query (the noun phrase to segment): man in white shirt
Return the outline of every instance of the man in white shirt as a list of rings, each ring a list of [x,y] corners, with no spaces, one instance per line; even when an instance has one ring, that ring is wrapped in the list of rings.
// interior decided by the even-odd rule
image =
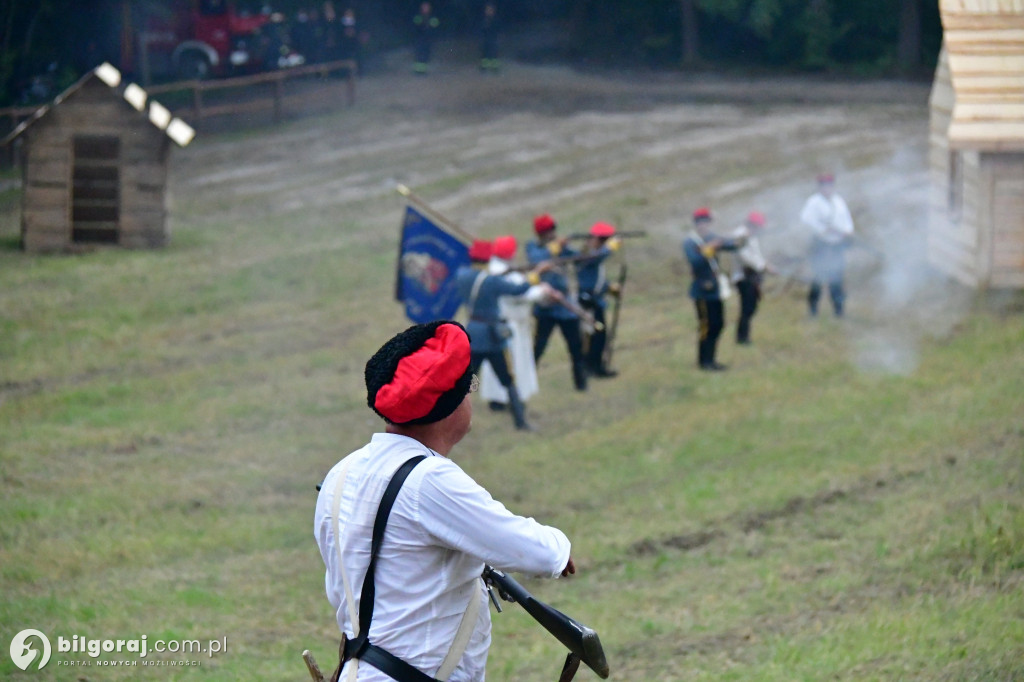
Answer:
[[[314,533],[326,567],[325,590],[347,643],[338,679],[363,682],[413,679],[379,669],[380,650],[432,679],[458,681],[483,681],[490,639],[490,616],[481,575],[485,562],[499,569],[549,577],[576,573],[567,537],[559,530],[511,513],[448,458],[449,451],[469,432],[473,408],[468,397],[476,382],[470,371],[470,345],[466,330],[456,322],[441,321],[412,327],[387,341],[365,366],[368,405],[386,421],[385,433],[375,433],[370,442],[338,463],[325,477],[316,506]],[[371,578],[376,590],[363,604],[375,519],[389,481],[401,466],[419,454],[426,457],[414,465],[394,499]],[[368,610],[373,614],[367,632],[359,632]]]
[[[736,334],[736,343],[742,345],[749,345],[751,341],[751,322],[757,311],[761,295],[761,288],[765,273],[774,272],[774,268],[768,264],[762,252],[759,237],[765,226],[765,215],[757,211],[751,211],[743,224],[733,231],[732,237],[745,240],[742,246],[735,252],[733,278],[740,300],[740,311]]]
[[[834,190],[835,178],[830,174],[818,175],[818,191],[807,200],[801,212],[800,219],[812,232],[810,259],[812,271],[812,280],[808,298],[810,316],[817,316],[822,283],[828,286],[834,312],[837,317],[842,317],[845,294],[843,282],[845,266],[845,251],[854,232],[853,220],[846,203]]]

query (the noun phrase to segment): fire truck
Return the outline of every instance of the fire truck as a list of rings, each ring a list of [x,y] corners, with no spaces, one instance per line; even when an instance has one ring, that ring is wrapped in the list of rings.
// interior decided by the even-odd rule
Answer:
[[[155,79],[201,79],[226,76],[297,65],[305,60],[290,48],[286,26],[281,15],[270,11],[256,2],[247,3],[242,0],[122,0],[121,66],[123,71],[135,74],[145,82]]]

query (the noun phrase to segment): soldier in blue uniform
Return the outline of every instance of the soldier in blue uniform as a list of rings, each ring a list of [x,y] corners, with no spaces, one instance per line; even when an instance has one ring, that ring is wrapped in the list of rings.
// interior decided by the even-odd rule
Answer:
[[[725,324],[723,299],[728,295],[728,279],[721,270],[717,258],[719,251],[735,251],[743,244],[742,239],[724,239],[715,235],[711,230],[713,219],[710,209],[702,207],[693,212],[694,229],[683,242],[683,252],[691,267],[692,279],[689,294],[694,301],[698,319],[698,365],[701,370],[710,371],[726,370],[726,366],[716,361],[717,343]]]
[[[578,315],[566,306],[553,303],[535,305],[534,312],[536,323],[534,346],[534,357],[538,363],[545,350],[554,327],[558,326],[565,340],[570,358],[574,385],[577,391],[585,391],[587,387],[587,373],[583,353],[580,320]],[[559,239],[556,233],[558,225],[549,214],[541,214],[534,219],[534,228],[537,238],[526,245],[527,258],[532,265],[537,265],[556,258],[568,258],[579,256],[578,252],[566,245],[566,239]],[[566,299],[570,298],[569,283],[563,266],[556,266],[544,273],[543,280]]]
[[[476,374],[485,360],[489,362],[500,382],[506,388],[515,427],[521,430],[533,430],[526,418],[524,405],[518,394],[506,357],[507,342],[511,335],[511,330],[501,316],[499,302],[501,296],[528,296],[538,298],[547,293],[546,285],[541,284],[540,273],[537,269],[527,274],[526,281],[517,283],[501,275],[491,274],[485,269],[463,267],[458,271],[456,280],[459,294],[468,312],[469,319],[466,327],[471,343],[471,371]],[[492,245],[493,256],[507,260],[514,258],[517,246],[514,236],[498,237]]]
[[[604,378],[616,376],[616,372],[605,366],[603,357],[607,338],[605,328],[605,311],[607,307],[606,295],[618,296],[617,285],[609,284],[605,270],[604,261],[619,249],[620,242],[615,236],[615,227],[607,223],[597,222],[590,228],[587,243],[583,255],[588,257],[577,262],[576,268],[580,306],[592,314],[595,322],[594,330],[589,336],[585,354],[586,369],[595,377]]]

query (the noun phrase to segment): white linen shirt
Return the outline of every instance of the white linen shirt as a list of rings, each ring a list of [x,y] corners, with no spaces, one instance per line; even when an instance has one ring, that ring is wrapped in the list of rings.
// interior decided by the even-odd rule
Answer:
[[[758,273],[764,272],[767,267],[767,262],[763,255],[758,238],[751,235],[748,227],[741,225],[734,230],[731,236],[735,239],[745,238],[744,244],[735,252],[733,262],[733,281],[738,282],[745,278],[744,268],[749,268]]]
[[[800,218],[803,223],[810,227],[816,237],[829,244],[839,244],[852,235],[854,231],[853,220],[846,203],[838,194],[833,194],[829,197],[818,191],[808,198],[801,212]]]
[[[409,437],[377,432],[367,445],[351,454],[338,514],[342,561],[357,606],[370,555],[373,523],[383,492],[395,471],[408,459],[419,454],[429,455],[411,471],[396,499],[386,527],[375,571],[376,596],[369,640],[429,675],[434,675],[449,650],[470,598],[481,600],[478,618],[464,656],[449,679],[453,682],[484,680],[490,637],[490,619],[486,591],[480,578],[485,562],[499,569],[557,578],[570,557],[570,543],[562,531],[511,513],[454,463]],[[328,600],[335,609],[339,628],[351,638],[357,634],[358,622],[351,622],[339,563],[338,538],[334,537],[333,508],[335,491],[342,462],[337,463],[324,480],[316,506],[314,532],[326,568],[325,583]],[[359,682],[393,682],[388,676],[366,663],[358,665]],[[354,661],[346,663],[345,674]]]

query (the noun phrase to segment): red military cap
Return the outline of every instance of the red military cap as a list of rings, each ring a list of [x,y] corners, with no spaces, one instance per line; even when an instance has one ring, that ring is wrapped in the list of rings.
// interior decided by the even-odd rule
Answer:
[[[700,207],[693,212],[693,220],[697,221],[712,220],[712,213],[710,208],[704,207]]]
[[[748,214],[747,218],[747,222],[751,224],[762,228],[765,224],[765,216],[761,212],[753,211]]]
[[[473,244],[470,247],[468,253],[470,260],[474,262],[486,262],[490,259],[492,251],[492,247],[491,243],[485,240],[474,240]]]
[[[817,182],[820,184],[830,184],[835,182],[835,176],[830,173],[822,173],[817,176]]]
[[[614,226],[608,223],[600,222],[596,222],[591,227],[589,231],[590,236],[602,238],[607,238],[611,237],[615,234],[616,230]]]
[[[394,337],[379,350],[367,364],[366,375],[369,402],[375,411],[393,424],[430,423],[442,420],[454,412],[469,391],[470,341],[465,329],[457,323],[441,321],[413,327]]]
[[[557,225],[555,221],[551,215],[546,213],[536,216],[534,219],[534,231],[538,234],[555,229]]]
[[[517,242],[514,236],[507,235],[499,237],[494,240],[493,251],[493,255],[504,260],[510,260],[514,258],[517,250]]]

